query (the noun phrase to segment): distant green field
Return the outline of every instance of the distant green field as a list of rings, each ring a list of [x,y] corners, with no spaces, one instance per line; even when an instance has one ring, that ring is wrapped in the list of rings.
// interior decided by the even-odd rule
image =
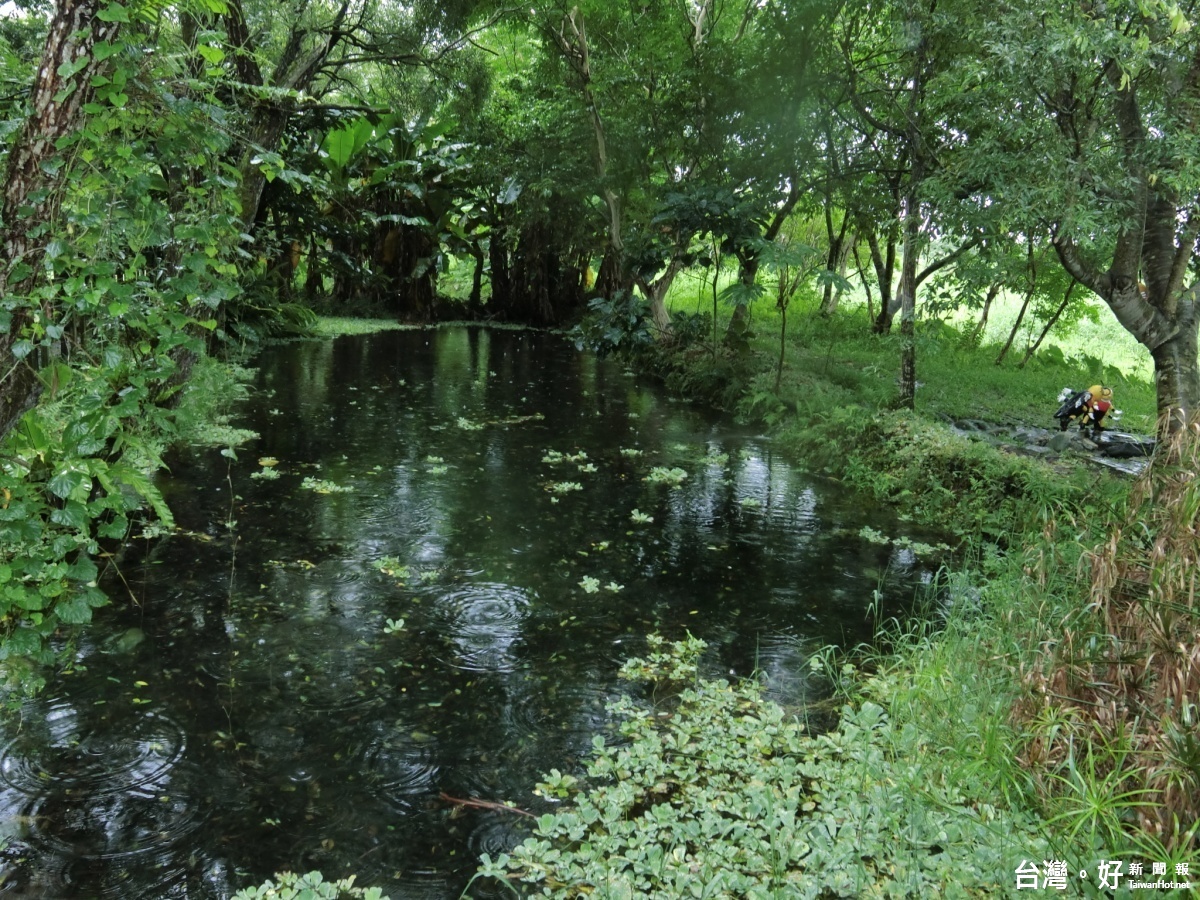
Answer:
[[[995,302],[980,347],[970,347],[961,336],[976,323],[974,314],[961,314],[948,323],[919,319],[917,355],[917,409],[929,415],[1051,426],[1059,392],[1065,387],[1081,389],[1098,382],[1114,387],[1117,407],[1124,411],[1121,428],[1146,432],[1153,430],[1155,403],[1150,354],[1121,327],[1105,304],[1097,299],[1082,299],[1091,308],[1075,326],[1052,332],[1026,367],[1020,367],[1026,351],[1043,326],[1038,322],[1024,324],[1001,366],[995,362],[1019,311],[1020,299],[1002,296]],[[898,324],[892,335],[871,335],[864,296],[859,291],[845,296],[834,318],[819,315],[819,296],[811,290],[795,296],[787,314],[787,353],[778,398],[802,411],[855,404],[870,408],[889,404],[897,394],[899,362]],[[774,301],[774,286],[768,281],[766,294],[752,306],[753,349],[759,373],[754,381],[758,390],[774,392],[774,367],[778,357],[780,317]],[[673,314],[713,313],[712,287],[702,271],[683,272],[671,289],[667,303]],[[718,333],[722,333],[732,309],[721,301],[717,304]],[[721,289],[733,279],[733,271],[722,273]]]

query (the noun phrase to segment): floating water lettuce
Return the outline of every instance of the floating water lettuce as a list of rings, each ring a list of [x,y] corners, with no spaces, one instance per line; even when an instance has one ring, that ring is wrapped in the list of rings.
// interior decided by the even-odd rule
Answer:
[[[372,566],[382,573],[401,581],[410,578],[411,572],[408,566],[401,564],[400,560],[396,557],[388,556],[374,562]]]
[[[663,483],[668,484],[674,487],[680,485],[688,477],[688,473],[684,470],[678,467],[670,468],[660,466],[652,468],[650,474],[643,479],[653,484]]]
[[[553,450],[547,450],[541,462],[553,465],[568,462],[578,464],[585,464],[588,458],[587,454],[584,450],[573,454],[564,454],[559,451]]]
[[[350,486],[339,485],[334,482],[326,480],[312,478],[311,476],[306,476],[301,483],[301,488],[324,494],[353,492],[354,488]]]

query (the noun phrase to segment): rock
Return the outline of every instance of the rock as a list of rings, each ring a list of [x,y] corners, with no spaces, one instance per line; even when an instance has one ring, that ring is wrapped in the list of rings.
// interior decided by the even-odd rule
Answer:
[[[1149,437],[1116,432],[1102,434],[1099,447],[1101,453],[1105,456],[1117,459],[1130,459],[1150,456],[1153,451],[1155,443],[1154,439]]]
[[[1061,453],[1070,447],[1074,441],[1075,435],[1068,431],[1062,431],[1052,436],[1047,443],[1050,450]]]

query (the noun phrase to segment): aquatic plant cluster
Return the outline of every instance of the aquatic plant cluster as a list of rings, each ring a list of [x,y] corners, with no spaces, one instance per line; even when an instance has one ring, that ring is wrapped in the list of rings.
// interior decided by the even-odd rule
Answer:
[[[535,835],[509,853],[483,860],[482,875],[519,884],[531,895],[565,899],[591,895],[612,897],[811,898],[830,896],[925,896],[938,894],[948,884],[986,892],[1025,855],[1048,852],[1031,815],[1015,815],[989,805],[985,792],[954,779],[945,761],[926,753],[918,731],[896,728],[883,707],[869,698],[843,709],[839,728],[826,734],[810,735],[801,720],[763,697],[762,685],[750,679],[736,684],[699,677],[698,664],[705,643],[693,638],[671,644],[651,635],[648,656],[627,661],[621,675],[643,686],[656,702],[622,698],[611,709],[623,719],[618,745],[595,737],[586,783],[555,771],[537,790],[546,798],[571,801],[562,810],[539,817]]]

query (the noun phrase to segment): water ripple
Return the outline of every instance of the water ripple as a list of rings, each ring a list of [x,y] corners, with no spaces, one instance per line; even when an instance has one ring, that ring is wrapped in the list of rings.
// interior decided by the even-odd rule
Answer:
[[[370,786],[372,795],[401,810],[412,810],[431,793],[439,770],[432,757],[432,737],[416,730],[374,739],[363,753],[361,768],[364,782]]]
[[[89,722],[73,705],[59,704],[48,709],[42,722],[30,725],[4,749],[0,758],[0,779],[11,788],[27,796],[41,795],[47,790],[96,795],[122,792],[157,781],[175,765],[185,749],[186,741],[183,729],[167,717],[151,712],[138,717],[122,731],[111,730],[111,724],[99,717],[99,721]]]
[[[430,614],[435,632],[444,636],[451,654],[446,664],[468,671],[487,672],[509,672],[515,669],[518,661],[514,647],[522,636],[522,624],[527,616],[531,597],[526,591],[510,585],[495,583],[476,583],[439,593],[436,597],[436,605]]]

